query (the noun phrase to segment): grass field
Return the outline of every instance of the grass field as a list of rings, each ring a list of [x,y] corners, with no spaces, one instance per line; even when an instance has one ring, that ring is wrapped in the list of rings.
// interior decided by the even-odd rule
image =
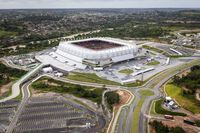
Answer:
[[[200,103],[198,103],[198,102],[195,98],[194,96],[190,95],[184,95],[183,97],[182,91],[183,90],[179,87],[173,84],[168,84],[165,86],[165,90],[167,94],[167,95],[175,99],[176,99],[177,102],[184,108],[194,113],[200,113]]]
[[[121,84],[116,82],[105,79],[99,77],[94,73],[82,73],[74,72],[70,74],[67,76],[68,79],[80,81],[86,82],[97,83],[102,84],[117,85],[121,85]]]
[[[152,104],[150,111],[150,114],[153,115],[157,115],[157,113],[155,111],[155,102],[157,101],[153,101]]]
[[[7,84],[11,82],[14,82],[20,78],[27,73],[26,72],[26,71],[21,70],[14,68],[9,67],[5,65],[1,62],[0,63],[0,90],[2,86]],[[11,96],[12,91],[11,87],[7,89],[9,89],[9,90],[0,96],[0,99],[2,99],[9,96],[10,94]]]
[[[142,47],[149,50],[154,51],[158,53],[164,53],[164,51],[160,49],[146,45],[143,45]]]
[[[100,104],[102,99],[102,94],[105,89],[103,88],[99,88],[91,87],[76,85],[70,83],[66,83],[52,79],[47,77],[44,77],[39,79],[31,85],[32,88],[41,92],[54,92],[63,94],[66,93],[74,95],[78,97],[85,98],[97,103]]]
[[[129,87],[134,87],[143,85],[145,82],[139,81],[137,81],[133,83],[129,83],[122,86]]]
[[[116,82],[101,78],[102,77],[98,77],[95,73],[83,73],[73,72],[66,77],[69,79],[79,81],[86,82],[97,83],[102,84],[115,85],[122,86],[122,85],[120,83]],[[139,86],[143,84],[143,82],[139,81],[135,82],[137,83],[130,83],[123,85],[123,86],[128,87],[134,87]]]
[[[182,116],[186,116],[186,114],[177,112],[174,112],[164,109],[162,106],[163,101],[164,103],[164,99],[160,99],[156,101],[155,102],[155,107],[154,105],[155,111],[155,113],[160,114],[169,115]]]
[[[123,69],[118,72],[124,74],[128,75],[132,74],[134,71],[130,69]]]
[[[160,62],[155,60],[153,61],[152,61],[146,64],[149,65],[156,65],[160,64]]]
[[[3,37],[14,36],[18,33],[15,32],[9,32],[1,30],[0,31],[0,37]]]
[[[150,96],[155,94],[151,91],[149,90],[141,90],[140,92],[141,96]]]
[[[145,98],[142,98],[137,105],[134,111],[133,116],[131,129],[131,133],[138,133],[139,129],[138,130],[139,124],[140,111],[145,100]]]
[[[136,106],[136,107],[133,114],[132,123],[133,123],[131,127],[131,133],[138,133],[139,129],[138,130],[139,124],[140,112],[143,104],[145,100],[145,98],[154,94],[152,91],[148,90],[142,90],[140,91],[141,97],[141,98],[137,105]]]

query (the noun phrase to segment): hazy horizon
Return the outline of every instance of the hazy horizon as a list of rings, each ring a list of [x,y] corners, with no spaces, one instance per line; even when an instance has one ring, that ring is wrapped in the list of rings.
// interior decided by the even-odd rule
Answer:
[[[200,8],[200,1],[198,0],[192,0],[188,1],[184,0],[179,0],[173,1],[175,0],[122,0],[124,1],[120,0],[10,0],[4,1],[6,0],[0,0],[0,9],[66,9],[85,8]]]

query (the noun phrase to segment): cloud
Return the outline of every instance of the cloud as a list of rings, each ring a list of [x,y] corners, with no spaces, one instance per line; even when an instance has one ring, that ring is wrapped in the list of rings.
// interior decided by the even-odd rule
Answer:
[[[166,7],[165,8],[175,7],[186,8],[184,7],[190,8],[194,8],[192,7],[199,8],[200,8],[200,0],[0,0],[0,7],[1,9],[16,8],[151,8],[155,7],[160,8]]]

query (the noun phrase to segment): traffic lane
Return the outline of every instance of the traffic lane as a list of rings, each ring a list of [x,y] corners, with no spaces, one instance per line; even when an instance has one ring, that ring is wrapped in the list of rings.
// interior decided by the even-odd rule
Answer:
[[[128,108],[126,107],[125,106],[122,110],[122,112],[119,119],[118,125],[116,129],[118,130],[115,130],[119,133],[122,133],[123,131],[123,126],[126,119],[126,115]]]
[[[138,103],[140,99],[140,94],[136,91],[138,90],[134,90],[132,91],[135,97],[134,100],[130,106],[130,108],[128,116],[126,123],[125,133],[126,131],[126,133],[130,133],[131,131],[132,121],[133,117],[133,113],[135,109],[135,108]]]
[[[19,117],[22,112],[25,105],[29,97],[28,92],[28,87],[31,82],[29,82],[25,83],[22,87],[23,95],[24,99],[23,97],[22,100],[19,106],[17,111],[16,111],[15,115],[12,120],[6,131],[6,133],[12,133],[17,123]]]

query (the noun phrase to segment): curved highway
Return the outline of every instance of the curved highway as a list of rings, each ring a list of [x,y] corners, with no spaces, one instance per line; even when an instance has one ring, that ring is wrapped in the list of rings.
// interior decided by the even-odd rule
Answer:
[[[44,65],[45,64],[41,64],[34,69],[26,74],[17,81],[12,85],[12,94],[9,96],[0,100],[0,103],[3,102],[16,98],[19,94],[20,96],[20,87],[24,82],[28,81],[28,79],[38,72]]]
[[[22,99],[23,99],[18,107],[18,108],[11,122],[6,131],[6,133],[12,133],[16,125],[18,119],[20,115],[23,110],[24,107],[30,96],[30,92],[29,92],[28,88],[31,82],[30,80],[29,82],[25,83],[22,87]]]
[[[133,122],[132,120],[134,111],[135,111],[135,107],[136,107],[140,99],[140,95],[139,91],[144,89],[146,90],[148,89],[154,92],[154,95],[149,97],[146,97],[144,102],[140,111],[140,115],[138,129],[139,133],[143,133],[147,132],[146,129],[147,123],[147,119],[145,116],[145,114],[149,111],[152,100],[162,97],[162,94],[159,89],[163,84],[175,75],[186,69],[188,69],[192,66],[198,64],[200,64],[200,60],[198,59],[190,62],[185,65],[180,65],[166,70],[158,74],[152,78],[146,83],[143,86],[130,88],[129,90],[135,95],[135,98],[133,102],[130,106],[128,110],[128,108],[124,110],[129,114],[124,115],[124,113],[121,114],[123,115],[119,116],[124,118],[120,118],[118,123],[121,123],[126,122],[126,124],[123,132],[123,126],[124,125],[118,124],[117,125],[116,132],[122,133],[120,132],[131,133],[131,129]],[[122,120],[123,122],[120,121]]]
[[[152,78],[142,86],[138,87],[134,87],[130,88],[119,86],[110,85],[106,85],[106,88],[113,90],[122,89],[120,88],[128,89],[134,94],[135,98],[134,100],[129,107],[130,108],[125,108],[124,107],[123,112],[127,112],[121,114],[118,123],[116,124],[117,126],[116,130],[121,133],[122,132],[130,133],[131,131],[132,122],[133,114],[140,98],[140,95],[139,90],[145,89],[149,89],[154,92],[154,95],[146,98],[141,109],[140,114],[139,125],[138,130],[139,128],[139,133],[143,133],[147,131],[144,125],[147,125],[145,115],[149,109],[152,100],[158,98],[162,96],[160,92],[159,91],[160,86],[164,83],[169,79],[178,73],[182,70],[190,67],[195,64],[199,64],[199,60],[195,60],[197,61],[191,61],[195,63],[193,63],[186,65],[177,66],[166,70],[158,74]],[[8,100],[14,98],[20,94],[20,85],[24,83],[22,87],[22,91],[23,97],[18,109],[6,132],[7,133],[12,133],[13,130],[17,122],[18,118],[22,111],[30,95],[28,88],[29,84],[34,80],[30,81],[29,82],[31,76],[32,76],[44,65],[42,64],[35,69],[24,76],[12,86],[12,95],[2,100],[0,100],[0,102]],[[75,84],[90,86],[97,87],[101,87],[104,85],[102,84],[90,83],[82,82],[71,80],[64,78],[56,78],[51,75],[46,75],[58,80]],[[125,124],[121,124],[125,122],[127,123]],[[125,126],[123,129],[123,125]],[[27,82],[24,81],[29,81]]]
[[[19,105],[17,110],[11,122],[6,131],[6,133],[12,133],[17,123],[17,121],[25,106],[30,96],[29,87],[30,84],[31,86],[31,83],[44,76],[47,76],[56,80],[58,80],[64,82],[75,84],[89,86],[100,88],[102,88],[103,84],[88,83],[76,81],[65,79],[67,78],[61,78],[55,77],[51,75],[46,74],[38,76],[35,78],[27,82],[25,82],[27,79],[31,77],[31,75],[41,68],[44,65],[41,65],[37,67],[37,68],[27,74],[26,78],[24,77],[14,84],[14,86],[16,89],[18,93],[17,94],[15,90],[14,94],[16,95],[11,95],[11,96],[4,99],[6,101],[12,99],[19,95],[20,91],[20,87],[23,82],[25,84],[23,84],[21,89],[22,95],[22,99],[20,105]],[[111,91],[120,89],[119,86],[115,86],[110,85],[106,86],[109,90],[107,91]]]

